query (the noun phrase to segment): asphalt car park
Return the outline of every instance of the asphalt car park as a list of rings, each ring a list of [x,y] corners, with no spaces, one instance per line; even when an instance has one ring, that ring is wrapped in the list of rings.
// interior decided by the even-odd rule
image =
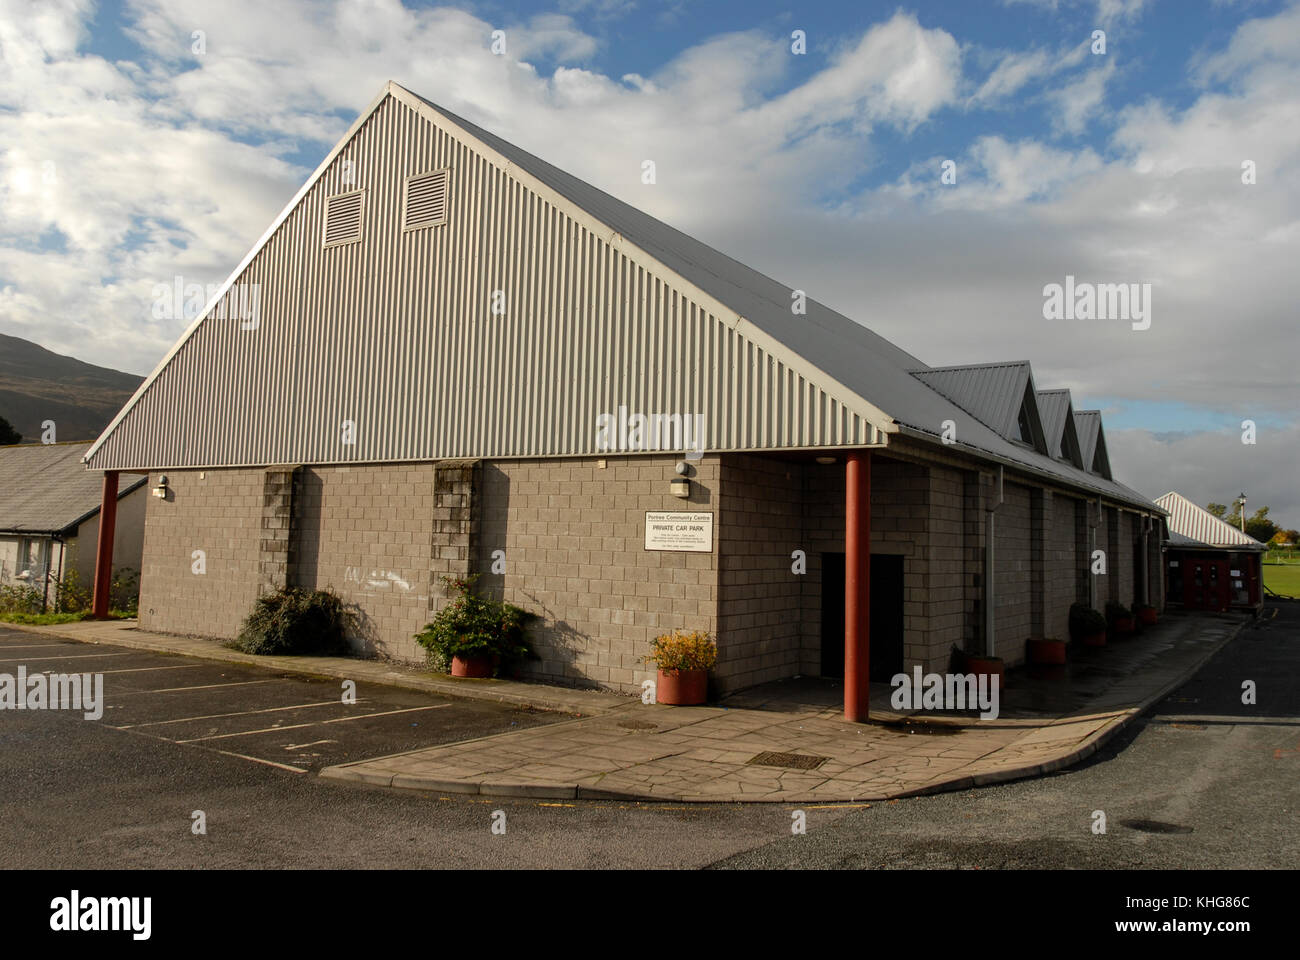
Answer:
[[[100,725],[126,735],[139,736],[233,756],[251,762],[300,773],[314,772],[326,766],[515,730],[532,725],[564,719],[568,716],[501,704],[455,699],[375,684],[355,683],[352,690],[340,680],[269,671],[263,668],[87,644],[0,627],[0,673],[15,674],[20,665],[30,674],[102,674],[104,705]]]

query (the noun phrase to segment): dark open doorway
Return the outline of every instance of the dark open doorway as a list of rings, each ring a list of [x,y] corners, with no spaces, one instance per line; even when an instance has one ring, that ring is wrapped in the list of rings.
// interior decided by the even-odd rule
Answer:
[[[903,669],[903,560],[902,556],[873,554],[870,559],[870,682],[886,683]],[[822,558],[822,625],[821,676],[842,678],[844,667],[844,593],[845,553],[823,553]]]

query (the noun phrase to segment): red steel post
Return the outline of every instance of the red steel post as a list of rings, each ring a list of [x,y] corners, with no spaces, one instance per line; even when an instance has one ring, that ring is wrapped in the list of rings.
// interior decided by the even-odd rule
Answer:
[[[109,596],[111,579],[119,480],[118,471],[105,471],[103,481],[101,505],[99,518],[97,550],[94,585],[92,614],[95,619],[106,619],[109,611]]]
[[[869,689],[870,529],[871,451],[856,451],[848,454],[846,465],[845,643],[844,658],[844,717],[852,722],[866,722],[869,715]]]

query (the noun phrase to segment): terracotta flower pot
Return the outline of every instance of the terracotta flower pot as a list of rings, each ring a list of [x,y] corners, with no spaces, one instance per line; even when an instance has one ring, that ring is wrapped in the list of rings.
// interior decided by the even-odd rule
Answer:
[[[672,705],[701,705],[707,701],[707,681],[708,671],[704,669],[666,671],[658,670],[655,698],[657,703]]]
[[[1031,663],[1042,665],[1057,665],[1066,663],[1066,644],[1060,640],[1041,638],[1030,638],[1027,642],[1027,655]]]
[[[452,677],[477,678],[489,678],[492,674],[494,660],[491,655],[479,655],[464,657],[455,654],[452,659],[451,672]]]
[[[1156,625],[1158,617],[1156,608],[1143,608],[1138,611],[1140,621],[1145,625]]]
[[[1114,622],[1114,628],[1117,635],[1125,635],[1134,634],[1136,627],[1135,622],[1132,617],[1117,617]]]
[[[1005,689],[1005,666],[1002,660],[979,656],[967,655],[965,659],[965,670],[977,676],[986,675],[998,677],[998,686],[999,690]]]
[[[1080,639],[1083,645],[1091,647],[1104,647],[1106,644],[1106,635],[1105,631],[1098,631],[1098,632],[1081,636]]]

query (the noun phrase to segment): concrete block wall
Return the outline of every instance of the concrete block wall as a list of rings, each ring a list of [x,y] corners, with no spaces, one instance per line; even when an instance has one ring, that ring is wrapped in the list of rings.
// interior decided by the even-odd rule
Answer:
[[[722,654],[713,678],[725,692],[801,673],[801,599],[804,576],[793,572],[793,551],[807,548],[803,541],[801,501],[804,465],[800,462],[730,453],[722,456],[718,575],[718,629]]]
[[[964,613],[962,650],[983,652],[983,633],[984,579],[983,560],[987,536],[986,515],[991,489],[988,476],[971,471],[962,474],[963,508],[963,601]]]
[[[547,681],[575,685],[599,685],[637,693],[643,680],[655,678],[654,667],[642,662],[654,637],[673,629],[717,631],[717,600],[720,461],[712,455],[693,462],[691,499],[674,498],[669,488],[677,458],[672,456],[609,457],[605,461],[560,459],[487,463],[483,465],[477,563],[484,589],[544,617],[533,633],[542,661],[528,664],[523,675]],[[645,551],[644,513],[650,511],[714,512],[714,550],[710,553]],[[492,551],[505,550],[505,574],[490,574]]]
[[[995,652],[1010,666],[1024,661],[1026,641],[1033,631],[1033,568],[1031,550],[1032,528],[1030,488],[1004,481],[1003,488],[1004,498],[995,515],[994,583],[995,587]]]
[[[935,650],[944,644],[945,631],[951,631],[951,608],[943,608],[940,631],[932,636],[931,619],[934,609],[927,579],[930,569],[930,467],[875,454],[872,461],[871,504],[871,555],[890,554],[903,556],[904,598],[904,668],[919,664],[933,670]],[[804,498],[804,529],[809,565],[802,596],[802,673],[820,674],[822,579],[821,553],[844,552],[845,504],[845,466],[841,457],[833,465],[808,464],[805,471]]]
[[[1118,572],[1120,564],[1120,548],[1118,512],[1114,507],[1103,506],[1101,513],[1103,518],[1102,524],[1097,528],[1097,548],[1105,551],[1106,562],[1104,575],[1096,575],[1097,585],[1097,609],[1104,612],[1107,601],[1122,602],[1119,592]]]
[[[926,570],[924,587],[928,618],[924,640],[918,643],[918,662],[927,670],[945,672],[954,646],[961,647],[967,619],[964,515],[965,477],[962,471],[935,465],[928,468],[928,508],[929,520]]]
[[[1119,511],[1117,517],[1117,541],[1115,563],[1116,586],[1119,602],[1130,609],[1134,604],[1137,592],[1136,547],[1137,528],[1135,523],[1136,515],[1128,511]]]
[[[412,639],[430,616],[430,585],[438,550],[435,540],[435,463],[301,467],[295,489],[294,520],[289,576],[290,585],[307,589],[331,589],[358,613],[357,629],[349,638],[355,651],[419,664],[425,661],[424,650]]]
[[[287,586],[291,534],[293,523],[293,498],[296,468],[292,467],[267,468],[263,475],[262,531],[259,549],[259,594],[272,593]]]
[[[1049,494],[1049,516],[1046,524],[1047,540],[1044,555],[1046,563],[1044,579],[1044,591],[1042,632],[1045,637],[1064,640],[1069,640],[1068,624],[1069,607],[1080,598],[1081,568],[1086,568],[1086,553],[1083,545],[1077,542],[1077,515],[1082,502],[1059,493]]]
[[[168,471],[169,493],[165,500],[151,496],[147,501],[141,577],[140,626],[146,630],[223,639],[234,637],[257,597],[261,575],[260,552],[263,535],[264,470],[258,469]],[[206,573],[194,574],[194,551],[203,551]],[[157,486],[159,474],[150,474],[149,487]]]

